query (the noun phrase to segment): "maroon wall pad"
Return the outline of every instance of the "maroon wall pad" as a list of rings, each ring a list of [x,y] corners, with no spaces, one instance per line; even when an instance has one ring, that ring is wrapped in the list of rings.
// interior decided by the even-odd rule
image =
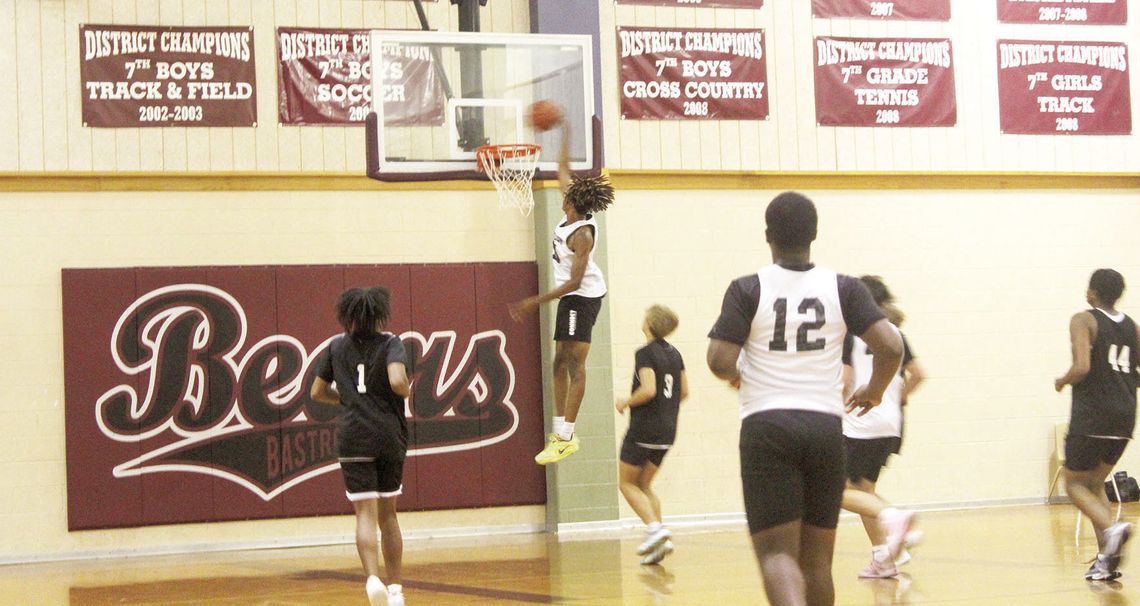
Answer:
[[[220,390],[218,395],[227,399],[232,413],[236,412],[252,428],[239,439],[222,438],[211,443],[212,457],[217,473],[227,475],[213,479],[215,520],[234,520],[283,516],[283,499],[266,499],[249,487],[265,492],[279,471],[271,446],[280,443],[282,411],[273,401],[274,391],[289,387],[289,378],[282,373],[268,372],[275,363],[279,369],[293,366],[293,348],[283,347],[275,336],[279,334],[277,320],[275,267],[258,267],[211,267],[207,269],[207,283],[231,295],[238,302],[244,319],[245,336],[235,360],[235,382],[229,395]],[[304,388],[303,380],[297,380],[297,384]]]
[[[474,278],[472,265],[417,265],[411,269],[412,327],[425,340],[406,342],[410,349],[409,354],[417,357],[411,400],[416,428],[415,453],[423,458],[417,462],[417,492],[423,507],[454,508],[481,506],[482,460],[478,449],[469,446],[480,438],[480,415],[471,392],[478,373],[472,353],[475,343],[473,339],[476,332]],[[423,305],[418,302],[432,300],[432,305]]]
[[[489,263],[481,264],[270,266],[86,269],[62,270],[69,526],[70,530],[351,513],[335,453],[338,407],[314,403],[309,396],[315,366],[331,338],[341,332],[334,314],[335,299],[345,287],[383,285],[393,291],[389,330],[400,335],[408,351],[413,394],[408,403],[409,445],[400,510],[411,510],[543,503],[546,477],[531,458],[543,442],[539,327],[536,318],[515,324],[506,312],[508,303],[536,292],[538,275],[534,263]]]
[[[286,516],[319,515],[352,513],[352,506],[345,498],[343,480],[336,462],[334,439],[335,417],[339,412],[338,408],[312,402],[308,396],[312,371],[310,367],[309,376],[299,400],[306,403],[303,409],[288,412],[283,420],[280,458],[282,477],[306,486],[305,490],[287,490],[282,494]],[[335,319],[334,307],[337,297],[345,288],[343,266],[283,266],[277,269],[278,333],[291,336],[300,341],[305,351],[313,351],[322,347],[327,340],[341,331]],[[308,474],[316,474],[323,469],[330,470],[302,481]]]
[[[529,263],[509,264],[483,264],[475,267],[476,323],[481,334],[498,333],[502,348],[481,347],[479,351],[479,367],[488,373],[484,375],[491,387],[487,408],[505,401],[517,410],[518,426],[514,435],[521,439],[503,439],[502,426],[484,416],[483,437],[487,440],[499,440],[480,449],[483,455],[482,489],[484,506],[545,502],[545,469],[533,463],[533,457],[544,445],[543,401],[540,381],[520,380],[520,377],[541,377],[541,351],[526,344],[539,342],[539,328],[537,314],[521,322],[512,322],[508,312],[508,303],[524,298],[537,291],[537,267]]]
[[[114,467],[138,458],[140,452],[138,420],[132,417],[132,397],[138,393],[137,376],[123,373],[116,363],[116,359],[127,368],[137,366],[140,361],[136,325],[132,318],[120,318],[136,298],[135,275],[132,269],[66,269],[62,271],[65,384],[65,402],[83,402],[83,405],[65,407],[68,509],[69,529],[84,529],[140,525],[142,521],[141,481],[134,475],[115,476]],[[121,330],[114,339],[116,326]]]
[[[208,435],[224,424],[227,405],[224,393],[233,381],[222,354],[232,347],[237,332],[229,327],[234,322],[208,291],[194,291],[181,285],[205,284],[206,268],[142,268],[135,271],[137,290],[141,298],[147,293],[155,293],[138,311],[140,343],[154,342],[153,351],[156,361],[151,402],[152,420],[142,422],[146,428],[164,422],[169,428],[145,443],[137,469],[141,474],[143,524],[197,522],[210,521],[213,517],[213,482],[191,470],[211,468],[213,455],[206,440],[200,449],[186,448],[185,434]]]

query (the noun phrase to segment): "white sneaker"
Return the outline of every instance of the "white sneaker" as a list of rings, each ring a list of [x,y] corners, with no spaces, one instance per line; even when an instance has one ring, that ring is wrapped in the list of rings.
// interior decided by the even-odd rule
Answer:
[[[1122,573],[1110,569],[1108,557],[1098,554],[1089,570],[1085,573],[1084,578],[1089,581],[1112,581],[1120,577]]]
[[[373,576],[369,576],[367,580],[365,589],[369,600],[370,606],[382,606],[386,603],[391,604],[384,599],[387,594],[387,590],[380,578]]]
[[[402,591],[402,585],[396,584],[391,584],[387,590],[388,606],[405,606],[405,600]]]
[[[637,555],[645,555],[651,552],[665,541],[671,538],[671,531],[667,528],[662,526],[653,532],[647,531],[645,540],[639,546],[636,551]]]
[[[1109,571],[1115,573],[1118,569],[1122,561],[1123,551],[1124,546],[1129,539],[1132,531],[1132,524],[1125,522],[1117,522],[1105,530],[1103,534],[1103,538],[1104,546],[1103,553],[1107,561],[1107,567]]]
[[[674,546],[671,540],[666,539],[655,549],[644,557],[640,563],[643,565],[652,565],[657,564],[674,551]]]

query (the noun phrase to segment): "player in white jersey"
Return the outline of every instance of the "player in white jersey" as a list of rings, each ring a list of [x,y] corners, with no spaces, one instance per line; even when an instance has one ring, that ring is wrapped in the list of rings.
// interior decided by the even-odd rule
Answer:
[[[903,409],[909,396],[926,377],[912,353],[905,337],[900,333],[904,349],[901,367],[884,393],[881,404],[863,416],[846,415],[843,420],[847,462],[847,487],[844,492],[842,508],[860,514],[865,530],[872,544],[872,562],[858,574],[860,578],[887,578],[897,576],[897,567],[911,559],[905,548],[919,540],[918,532],[910,530],[914,517],[913,513],[892,507],[876,493],[876,484],[881,471],[891,455],[900,452],[903,426]],[[843,354],[845,394],[868,382],[872,369],[871,351],[860,338],[848,333]],[[900,326],[905,317],[893,303],[893,297],[881,278],[874,276],[863,276],[859,279],[867,286],[874,300],[892,324]]]
[[[584,396],[586,377],[585,363],[590,349],[592,330],[607,290],[602,272],[592,258],[599,238],[599,229],[593,214],[604,211],[613,203],[614,191],[606,176],[571,176],[569,169],[569,130],[563,121],[559,174],[565,217],[555,228],[552,243],[552,255],[555,286],[552,290],[511,304],[510,313],[517,321],[532,313],[543,303],[557,299],[558,303],[554,338],[556,342],[553,364],[554,411],[552,432],[545,447],[535,458],[536,462],[544,465],[557,462],[579,450],[579,439],[575,432],[576,419]]]
[[[766,236],[775,263],[732,282],[725,295],[720,316],[710,332],[707,363],[714,374],[739,390],[742,421],[740,442],[741,472],[746,514],[768,601],[774,606],[833,605],[835,597],[831,571],[838,517],[845,479],[842,420],[845,410],[863,413],[878,405],[901,360],[902,341],[859,280],[812,264],[809,250],[818,230],[815,205],[801,193],[785,192],[773,199],[766,211]],[[868,384],[857,389],[844,404],[841,357],[843,340],[848,331],[861,336],[874,353],[872,375]]]

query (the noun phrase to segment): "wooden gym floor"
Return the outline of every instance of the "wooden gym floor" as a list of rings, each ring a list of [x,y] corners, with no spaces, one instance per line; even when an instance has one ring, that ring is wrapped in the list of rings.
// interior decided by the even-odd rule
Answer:
[[[405,594],[411,606],[562,604],[609,606],[674,604],[727,606],[765,604],[758,572],[743,526],[708,529],[676,529],[676,552],[660,566],[641,567],[634,552],[641,533],[572,535],[561,538],[547,535],[408,541],[405,547]],[[855,578],[870,556],[861,525],[849,517],[841,521],[834,568],[838,605],[877,605],[900,604],[1026,606],[1140,605],[1140,564],[1126,559],[1120,583],[1088,583],[1081,578],[1097,548],[1087,521],[1079,545],[1074,541],[1075,509],[1067,505],[1017,507],[923,513],[919,521],[927,536],[900,579],[867,581]],[[363,578],[353,545],[341,546],[0,566],[0,604],[41,605],[157,605],[161,604],[250,605],[364,605]],[[1140,515],[1140,504],[1126,506],[1123,518],[1135,522]],[[1129,545],[1131,553],[1140,558],[1137,545]]]

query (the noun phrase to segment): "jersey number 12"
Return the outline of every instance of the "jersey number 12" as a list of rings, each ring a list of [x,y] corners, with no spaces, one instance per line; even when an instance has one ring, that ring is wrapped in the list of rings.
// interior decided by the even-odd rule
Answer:
[[[825,315],[825,307],[818,298],[805,298],[798,307],[798,313],[806,314],[810,311],[814,316],[814,321],[805,321],[799,326],[796,336],[796,352],[822,350],[825,345],[825,338],[820,338],[809,340],[807,331],[819,329],[824,326],[826,320]],[[769,343],[769,351],[788,351],[788,343],[785,337],[786,330],[788,302],[786,298],[780,298],[775,300],[773,307],[776,317],[773,338]]]

